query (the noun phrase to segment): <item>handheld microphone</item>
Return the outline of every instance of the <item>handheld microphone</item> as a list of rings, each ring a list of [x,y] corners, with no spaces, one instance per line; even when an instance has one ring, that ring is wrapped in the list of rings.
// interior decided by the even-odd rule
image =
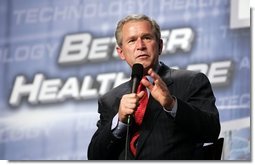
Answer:
[[[131,80],[132,82],[131,93],[136,93],[140,82],[143,76],[143,71],[144,69],[142,64],[137,63],[133,65],[132,69]],[[125,151],[125,160],[127,160],[127,155],[129,148],[128,150],[129,146],[129,128],[131,115],[128,115],[127,124],[128,125],[127,128],[126,138]]]
[[[140,82],[143,76],[143,69],[144,71],[143,65],[139,63],[135,63],[132,68],[131,80],[132,82],[131,93],[136,93]],[[127,123],[129,126],[130,122],[130,114],[128,117]]]
[[[132,70],[132,74],[131,76],[132,80],[132,84],[131,93],[136,93],[137,91],[138,86],[143,76],[143,71],[144,69],[142,64],[137,63],[133,65]]]
[[[143,71],[144,69],[142,64],[136,63],[135,63],[132,68],[131,80],[132,82],[131,93],[136,93],[140,82],[143,76]],[[129,126],[130,122],[130,114],[128,117],[127,123]]]

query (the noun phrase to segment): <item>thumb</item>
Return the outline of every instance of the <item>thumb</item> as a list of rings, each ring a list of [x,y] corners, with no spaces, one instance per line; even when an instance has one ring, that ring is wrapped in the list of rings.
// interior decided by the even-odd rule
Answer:
[[[146,91],[142,91],[137,94],[137,95],[139,99],[139,100],[144,96],[145,92]]]

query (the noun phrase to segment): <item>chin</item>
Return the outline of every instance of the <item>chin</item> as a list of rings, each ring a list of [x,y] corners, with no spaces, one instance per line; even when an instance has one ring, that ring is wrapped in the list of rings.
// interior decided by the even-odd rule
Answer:
[[[144,66],[144,74],[147,74],[148,70],[152,67],[148,66]]]
[[[137,61],[134,63],[139,63],[143,65],[144,69],[146,72],[151,68],[153,67],[153,65],[147,61]]]

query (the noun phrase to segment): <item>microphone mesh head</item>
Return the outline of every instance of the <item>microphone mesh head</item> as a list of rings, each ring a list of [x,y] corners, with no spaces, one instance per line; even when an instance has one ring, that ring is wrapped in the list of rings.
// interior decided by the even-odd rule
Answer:
[[[143,69],[144,71],[143,66],[144,65],[137,63],[133,65],[132,69],[132,73],[131,77],[134,78],[135,77],[139,79],[142,79],[143,75]]]

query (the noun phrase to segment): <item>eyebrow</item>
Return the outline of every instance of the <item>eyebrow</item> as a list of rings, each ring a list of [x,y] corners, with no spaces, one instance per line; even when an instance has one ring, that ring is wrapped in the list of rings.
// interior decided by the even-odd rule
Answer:
[[[151,36],[149,37],[154,37],[154,35],[150,33],[143,33],[142,32],[141,37]],[[133,36],[129,36],[127,39],[127,40],[132,39],[138,38],[137,37],[137,35],[131,35]],[[140,36],[140,35],[139,34],[139,36]]]

